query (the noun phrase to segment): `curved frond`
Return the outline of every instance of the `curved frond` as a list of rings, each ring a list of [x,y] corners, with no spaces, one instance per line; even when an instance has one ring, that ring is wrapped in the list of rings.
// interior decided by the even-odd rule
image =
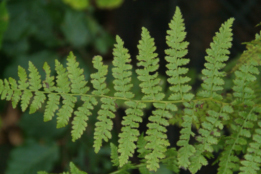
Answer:
[[[203,82],[201,86],[202,86],[203,90],[201,90],[198,94],[198,96],[207,98],[210,97],[214,98],[219,100],[222,99],[222,96],[216,92],[223,90],[224,81],[223,78],[225,76],[225,72],[219,71],[227,64],[223,63],[228,60],[229,49],[232,45],[231,40],[232,42],[232,31],[231,27],[234,20],[234,18],[229,18],[225,23],[221,25],[221,26],[218,33],[217,31],[216,34],[213,39],[213,41],[210,45],[211,48],[210,48],[206,50],[207,54],[205,58],[207,62],[206,64],[205,62],[205,69],[202,70],[203,77],[202,78]]]

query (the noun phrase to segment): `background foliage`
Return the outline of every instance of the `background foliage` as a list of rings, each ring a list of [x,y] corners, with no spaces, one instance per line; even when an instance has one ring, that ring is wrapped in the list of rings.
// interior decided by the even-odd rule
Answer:
[[[130,48],[131,54],[136,55],[134,48],[137,44],[138,37],[131,33],[135,31],[136,35],[140,35],[140,25],[146,25],[156,38],[156,45],[162,45],[160,40],[165,38],[165,33],[160,37],[157,30],[160,25],[154,25],[148,18],[155,20],[162,13],[156,13],[158,7],[162,12],[162,7],[158,5],[152,6],[147,1],[139,2],[142,13],[133,7],[134,1],[123,2],[123,0],[70,0],[58,0],[54,1],[38,0],[11,0],[7,1],[2,1],[0,7],[0,44],[1,78],[12,77],[18,80],[17,71],[17,65],[27,68],[29,59],[40,70],[40,74],[44,77],[44,72],[41,67],[45,61],[54,69],[54,59],[58,59],[65,64],[65,58],[72,49],[74,51],[81,66],[84,70],[86,80],[90,79],[89,74],[94,71],[91,63],[91,59],[96,53],[104,56],[106,60],[111,60],[111,49],[114,42],[114,36],[109,21],[107,10],[112,10],[115,8],[119,8],[116,14],[122,14],[115,17],[119,23],[114,26],[122,25],[122,30],[116,33],[123,35],[123,40],[126,40],[126,47]],[[49,122],[43,122],[43,110],[31,115],[27,112],[21,113],[19,109],[15,110],[11,109],[11,103],[1,101],[0,134],[0,173],[34,173],[39,170],[58,172],[69,170],[69,161],[73,161],[79,168],[90,173],[108,173],[115,170],[110,161],[110,149],[109,144],[105,144],[97,155],[93,151],[93,135],[94,125],[97,115],[92,115],[88,122],[89,126],[81,139],[75,142],[71,142],[70,126],[60,129],[56,129],[55,119]],[[115,124],[112,134],[112,142],[116,142],[117,135],[120,131],[120,124],[121,118],[116,115]],[[192,80],[191,84],[197,85],[197,76],[192,76],[203,64],[192,60],[193,63],[202,65],[190,68],[190,76]],[[128,30],[128,25],[132,24],[131,16],[135,17],[140,14],[144,21],[137,24],[133,30]],[[141,92],[137,81],[131,81],[134,85],[133,91],[135,97],[139,97]],[[166,174],[171,173],[166,166],[162,166],[157,172]],[[252,40],[255,34],[251,34],[249,40],[247,36],[240,42]],[[174,134],[168,138],[174,145],[176,135]],[[241,46],[236,46],[240,50],[232,51],[234,56],[240,53]],[[109,76],[107,84],[110,89],[112,76]],[[173,15],[175,5],[179,2],[175,2],[169,16]],[[146,127],[142,124],[140,132],[145,132]],[[131,14],[127,9],[133,9],[137,14]],[[251,23],[246,19],[247,22],[252,29],[255,24]],[[236,17],[236,20],[241,21],[237,14],[230,14]],[[168,129],[177,131],[178,127],[171,127]],[[165,81],[164,72],[159,77]],[[120,103],[118,113],[123,112]],[[120,12],[123,10],[128,11],[130,15]],[[165,29],[169,20],[165,20]],[[109,69],[111,75],[110,62],[108,61]],[[166,84],[164,82],[161,87],[164,89]],[[24,156],[28,156],[27,160],[23,160]],[[188,33],[192,33],[190,29],[188,26]],[[163,50],[161,46],[158,46],[159,50]],[[183,4],[184,8],[190,5]],[[163,26],[160,30],[166,31]],[[233,3],[231,8],[236,7]],[[138,160],[134,157],[133,162]],[[112,90],[109,95],[115,92]],[[153,10],[153,14],[148,12]],[[239,25],[235,23],[235,28]],[[149,109],[147,114],[151,114]],[[211,42],[206,39],[208,44]],[[191,45],[197,45],[192,42]],[[184,18],[187,19],[186,13]],[[209,35],[213,36],[214,32]],[[150,27],[155,29],[150,30]]]

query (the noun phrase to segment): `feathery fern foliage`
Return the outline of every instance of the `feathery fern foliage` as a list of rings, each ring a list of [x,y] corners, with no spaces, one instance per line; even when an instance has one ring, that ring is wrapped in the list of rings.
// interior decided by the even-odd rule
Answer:
[[[189,63],[189,58],[184,58],[188,52],[187,48],[189,44],[185,39],[186,35],[184,22],[180,9],[177,7],[173,18],[169,24],[166,39],[168,47],[165,51],[167,81],[171,95],[167,96],[161,86],[161,80],[158,75],[159,60],[154,41],[147,29],[142,27],[141,38],[138,45],[137,66],[136,72],[143,97],[134,100],[135,95],[132,91],[132,79],[133,67],[131,63],[131,57],[121,38],[116,35],[116,43],[113,52],[113,62],[112,74],[114,78],[113,83],[115,92],[113,96],[108,96],[109,90],[106,83],[106,78],[108,71],[108,66],[103,64],[102,56],[95,56],[92,61],[96,72],[91,75],[91,83],[93,88],[90,88],[74,55],[70,53],[67,59],[66,67],[55,59],[55,68],[56,76],[52,75],[50,66],[46,63],[42,66],[46,74],[45,80],[42,81],[38,71],[31,61],[29,62],[28,71],[18,65],[18,82],[12,78],[0,80],[0,92],[2,100],[11,100],[14,108],[20,101],[22,112],[28,108],[31,114],[44,107],[44,121],[49,121],[57,114],[57,129],[72,123],[72,140],[75,141],[80,138],[87,126],[88,117],[93,114],[94,106],[100,103],[97,119],[94,130],[94,149],[96,153],[101,149],[103,141],[108,142],[112,137],[113,119],[117,110],[117,101],[123,100],[126,108],[122,123],[121,134],[119,132],[118,147],[111,143],[111,156],[113,165],[119,168],[117,173],[128,173],[128,170],[136,168],[142,173],[157,171],[161,164],[178,174],[180,168],[187,169],[194,174],[200,170],[203,166],[208,164],[208,158],[213,152],[217,152],[219,165],[218,174],[231,174],[235,172],[256,174],[260,171],[261,159],[261,125],[260,118],[261,110],[259,97],[261,97],[256,87],[260,88],[260,84],[256,83],[259,72],[261,42],[259,33],[254,41],[247,43],[247,48],[232,71],[235,75],[232,94],[223,94],[226,74],[223,70],[229,57],[232,38],[232,28],[233,18],[227,20],[220,28],[206,52],[207,53],[205,67],[202,71],[202,85],[195,96],[191,91],[192,87],[189,85],[188,68],[184,67]],[[180,120],[178,124],[181,128],[179,139],[177,143],[178,149],[171,147],[166,134],[172,116]],[[153,107],[152,113],[148,118],[147,130],[144,136],[138,131],[139,125],[143,120],[144,110],[149,102]],[[141,164],[136,165],[131,163],[129,159],[137,150]],[[71,173],[81,173],[75,166],[71,164]]]

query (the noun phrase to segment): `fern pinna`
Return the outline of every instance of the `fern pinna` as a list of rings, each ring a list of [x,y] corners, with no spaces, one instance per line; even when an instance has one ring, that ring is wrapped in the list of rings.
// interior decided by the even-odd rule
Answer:
[[[140,40],[138,45],[137,66],[136,72],[142,95],[140,99],[132,99],[136,96],[132,91],[132,78],[134,73],[130,55],[121,38],[116,35],[116,43],[113,52],[112,71],[114,90],[114,96],[107,95],[110,90],[107,86],[106,79],[108,72],[108,66],[103,64],[102,56],[95,56],[92,62],[96,72],[91,75],[92,89],[88,84],[74,54],[70,53],[67,59],[66,67],[55,59],[55,68],[56,76],[52,75],[50,66],[46,63],[42,66],[46,74],[45,80],[42,81],[37,69],[30,61],[28,66],[29,76],[24,68],[18,67],[19,82],[12,78],[0,80],[0,87],[1,99],[11,100],[14,108],[20,101],[22,112],[29,108],[29,112],[33,113],[44,107],[44,121],[49,121],[57,114],[57,128],[67,126],[72,119],[72,140],[75,141],[80,138],[87,126],[88,117],[93,114],[94,106],[100,103],[97,119],[94,130],[94,152],[98,152],[102,146],[103,141],[108,142],[112,137],[113,119],[117,110],[117,102],[122,99],[126,108],[122,123],[122,127],[118,140],[118,147],[111,143],[111,155],[113,165],[118,167],[118,173],[128,173],[129,169],[138,168],[141,173],[149,173],[149,171],[155,171],[159,168],[161,163],[177,174],[180,168],[187,169],[193,174],[199,171],[203,166],[209,164],[207,159],[214,151],[219,155],[217,162],[219,162],[218,174],[231,174],[235,172],[256,174],[260,171],[261,157],[261,122],[259,116],[261,112],[259,85],[256,81],[259,73],[261,38],[258,33],[254,41],[247,43],[247,49],[239,59],[238,63],[232,70],[235,77],[233,81],[232,94],[223,94],[226,74],[223,70],[229,57],[232,39],[232,28],[233,18],[227,20],[220,28],[206,52],[207,53],[205,67],[202,71],[202,84],[195,96],[191,91],[192,87],[189,85],[188,68],[184,67],[189,63],[189,58],[184,58],[188,52],[187,48],[189,44],[185,39],[186,35],[184,22],[180,9],[177,7],[173,18],[169,24],[166,39],[168,47],[165,51],[167,81],[169,85],[170,95],[166,95],[160,84],[162,79],[158,77],[159,60],[154,41],[147,29],[143,27]],[[178,149],[171,147],[166,134],[168,125],[173,117],[180,120],[176,122],[181,128],[179,139],[177,143]],[[147,132],[140,134],[138,129],[144,117],[144,109],[149,106],[153,106],[153,110],[148,119]],[[135,165],[128,159],[134,155],[136,149],[141,164]],[[81,106],[75,104],[80,100]]]

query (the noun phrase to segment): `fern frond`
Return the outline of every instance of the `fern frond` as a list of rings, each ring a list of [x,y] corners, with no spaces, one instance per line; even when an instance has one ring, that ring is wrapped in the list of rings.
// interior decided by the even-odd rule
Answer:
[[[170,29],[167,32],[166,41],[167,45],[171,48],[165,50],[165,52],[167,56],[165,58],[168,63],[166,66],[168,69],[165,73],[169,76],[168,81],[172,86],[169,89],[173,92],[169,98],[169,100],[183,100],[190,101],[194,96],[194,95],[188,92],[191,90],[191,86],[190,86],[186,84],[190,81],[190,77],[184,76],[188,72],[188,68],[182,67],[183,66],[188,64],[189,63],[189,59],[185,58],[183,58],[188,52],[187,48],[189,43],[185,41],[184,40],[186,35],[184,23],[180,9],[177,7],[174,15],[173,18],[169,24]]]
[[[250,143],[247,149],[247,151],[245,155],[244,156],[245,160],[241,161],[242,166],[240,167],[240,171],[242,171],[238,174],[257,174],[258,171],[260,171],[261,155],[261,122],[258,122],[258,128],[256,129],[252,139],[253,139],[253,142]],[[255,111],[260,113],[260,108],[254,110],[257,110]]]
[[[11,100],[11,98],[13,91],[10,87],[9,81],[6,79],[3,81],[1,79],[1,87],[2,85],[1,92],[2,92],[1,97],[2,100],[7,99],[7,100]]]
[[[89,87],[86,86],[87,82],[86,80],[85,82],[85,78],[83,74],[83,69],[78,68],[79,64],[76,60],[76,57],[72,54],[74,53],[70,52],[67,58],[67,66],[68,76],[71,82],[71,92],[75,94],[84,94],[88,92],[89,91]]]
[[[106,81],[106,76],[108,72],[108,67],[107,65],[103,65],[102,61],[102,57],[100,56],[95,56],[93,59],[93,64],[94,68],[98,70],[96,73],[91,74],[92,81],[93,86],[95,89],[92,93],[95,95],[103,95],[108,93],[109,91],[109,90],[106,86],[105,79]]]
[[[53,116],[55,115],[55,111],[59,109],[59,106],[58,106],[60,102],[60,95],[59,95],[52,93],[50,94],[48,94],[48,99],[47,104],[45,108],[44,115],[44,121],[48,121],[52,120]]]
[[[190,162],[189,158],[195,153],[195,149],[193,145],[189,144],[190,136],[194,136],[194,134],[191,129],[192,123],[195,118],[195,112],[194,114],[196,104],[192,102],[188,103],[189,102],[185,102],[184,105],[186,107],[184,110],[183,123],[181,124],[182,128],[183,129],[179,132],[181,133],[179,141],[177,143],[178,146],[182,146],[181,147],[178,151],[177,158],[179,167],[183,167],[186,169],[188,168],[191,163]]]
[[[115,166],[119,166],[119,162],[118,151],[117,145],[116,147],[113,143],[110,143],[111,152],[111,156],[109,157],[111,157],[111,161],[114,167]]]
[[[150,154],[150,150],[146,149],[145,146],[147,142],[144,137],[143,132],[139,137],[137,143],[137,152],[139,153],[138,156],[138,157],[143,159],[149,152]]]
[[[172,93],[168,100],[178,101],[177,100],[189,101],[195,96],[190,93],[191,87],[187,84],[191,79],[185,75],[187,74],[189,68],[181,67],[189,63],[189,59],[183,58],[187,53],[188,42],[184,41],[186,35],[183,18],[179,8],[176,6],[176,10],[172,20],[169,24],[169,28],[170,28],[167,32],[166,41],[167,45],[171,48],[165,50],[166,55],[165,59],[169,63],[165,66],[169,69],[165,72],[169,76],[168,81],[171,85],[169,89],[173,92]],[[195,151],[195,148],[189,144],[190,135],[194,136],[194,134],[191,130],[192,122],[195,115],[193,114],[194,104],[186,102],[182,104],[184,104],[186,108],[185,111],[185,115],[183,116],[183,120],[181,134],[180,139],[176,145],[181,146],[178,152],[177,159],[178,157],[178,163],[181,168],[182,165],[185,169],[190,165],[189,157],[193,155]]]
[[[70,170],[71,174],[87,174],[87,173],[79,170],[74,164],[75,163],[70,162],[69,167],[70,165]]]
[[[258,32],[255,37],[255,40],[254,40],[250,42],[245,42],[247,50],[245,50],[238,60],[238,62],[233,68],[231,71],[231,72],[235,72],[241,66],[245,64],[247,64],[254,60],[258,63],[259,67],[261,63],[260,57],[261,55],[261,30],[259,35]]]
[[[106,97],[102,97],[100,100],[102,104],[101,105],[101,109],[99,110],[97,120],[99,121],[95,123],[94,138],[94,143],[93,147],[95,148],[95,152],[98,153],[99,150],[102,145],[102,140],[106,141],[107,142],[111,137],[111,132],[113,125],[112,119],[115,117],[114,113],[116,111],[115,104],[115,99],[114,99],[110,97],[104,98]],[[104,95],[108,93],[109,91],[106,87],[105,80],[106,80],[105,76],[107,75],[108,70],[108,66],[104,65],[103,66],[102,59],[99,55],[93,58],[94,67],[99,71],[96,73],[91,75],[92,79],[93,87],[95,88],[92,92],[93,94],[98,95]]]
[[[257,117],[255,113],[254,114],[255,109],[253,108],[245,108],[244,111],[240,111],[238,112],[238,116],[239,117],[234,120],[235,123],[231,125],[232,130],[233,130],[232,134],[225,143],[225,150],[222,152],[219,165],[218,174],[229,173],[234,173],[232,172],[239,169],[239,159],[235,154],[235,152],[239,152],[243,150],[243,146],[247,144],[247,142],[246,138],[250,138],[251,134],[250,129],[252,129],[254,126],[253,122],[257,121]]]
[[[50,121],[53,117],[55,113],[55,111],[59,109],[58,104],[59,106],[60,100],[60,95],[58,95],[54,93],[51,92],[56,91],[56,87],[54,81],[55,77],[53,76],[51,76],[51,70],[49,65],[45,62],[43,66],[43,70],[45,71],[46,75],[46,77],[44,81],[43,80],[43,85],[44,91],[48,92],[50,94],[46,94],[48,95],[48,99],[47,104],[45,107],[44,116],[44,121]]]
[[[20,100],[20,98],[22,93],[19,89],[18,91],[18,86],[16,80],[10,77],[9,76],[9,81],[12,91],[13,89],[12,102],[12,107],[15,108],[16,108],[17,105]],[[11,94],[10,92],[9,96]]]
[[[92,114],[90,110],[93,110],[93,106],[97,104],[97,101],[95,97],[91,96],[89,97],[85,96],[81,96],[81,99],[84,103],[79,108],[78,106],[78,110],[74,112],[75,116],[72,122],[73,126],[72,133],[72,140],[74,141],[79,138],[80,138],[87,125],[88,116]],[[83,79],[85,79],[83,75],[83,69],[78,69],[79,63],[75,60],[76,58],[71,54],[70,58],[71,57],[68,61],[68,69],[69,75],[68,75],[71,81],[74,85],[72,85],[72,92],[75,93],[83,93],[83,94],[89,91],[89,87],[84,86],[88,83]],[[105,88],[107,86],[104,84],[105,78],[104,76],[107,74],[107,66],[103,66],[102,63],[102,58],[99,56],[97,56],[93,58],[93,64],[96,69],[99,68],[98,73],[103,73],[97,75],[97,73],[92,74],[91,73],[92,82],[94,86],[95,89]],[[93,93],[97,93],[96,89]],[[100,80],[100,83],[96,82]]]
[[[218,143],[218,137],[221,137],[220,130],[222,130],[224,126],[222,120],[219,119],[222,118],[229,119],[228,114],[232,113],[233,111],[232,107],[228,105],[220,106],[217,104],[218,105],[214,108],[220,108],[219,112],[212,110],[208,110],[208,113],[209,117],[207,117],[205,121],[202,123],[202,127],[198,131],[200,135],[196,138],[198,142],[200,142],[201,143],[195,146],[196,152],[190,159],[191,163],[190,167],[189,165],[189,171],[190,169],[191,173],[196,173],[202,166],[203,165],[207,165],[208,163],[206,158],[202,155],[204,152],[208,152],[213,153],[213,147],[211,146]]]
[[[51,76],[51,69],[47,62],[45,62],[43,66],[43,69],[46,75],[45,80],[43,82],[44,91],[49,92],[55,91],[55,85],[54,81],[55,77],[53,76]]]
[[[169,169],[175,173],[179,173],[179,170],[177,158],[177,153],[176,148],[172,147],[173,148],[169,148],[166,152],[165,155],[166,153],[166,158],[162,160],[162,163]]]
[[[71,84],[68,77],[68,73],[61,63],[57,60],[55,60],[55,67],[57,74],[58,74],[56,78],[57,86],[56,91],[60,93],[62,93],[62,95],[61,95],[63,99],[62,104],[63,104],[61,108],[58,111],[57,116],[57,128],[59,128],[63,127],[67,125],[72,114],[75,103],[77,100],[77,98],[71,95],[67,95],[70,91],[71,90],[70,85]]]
[[[120,167],[121,167],[128,162],[128,158],[132,156],[136,147],[135,143],[138,139],[139,133],[138,129],[139,125],[139,122],[142,122],[142,118],[143,114],[142,109],[146,107],[145,103],[132,101],[125,101],[125,103],[129,108],[125,111],[127,115],[123,117],[122,126],[123,126],[122,131],[119,135],[119,147],[118,151],[120,154],[119,159],[119,163]],[[115,47],[113,51],[114,58],[112,64],[113,62],[114,67],[112,70],[113,75],[115,79],[113,82],[114,83],[114,87],[116,91],[114,96],[129,99],[133,98],[134,94],[130,90],[133,85],[131,83],[132,67],[129,63],[131,62],[129,53],[128,55],[128,50],[123,47],[124,43],[120,37],[116,35],[116,42]]]
[[[28,106],[33,95],[31,92],[32,91],[27,90],[27,89],[29,86],[26,70],[20,66],[18,66],[18,73],[19,79],[18,83],[19,85],[19,89],[24,90],[21,97],[21,108],[23,112],[25,111]]]
[[[115,106],[115,100],[112,98],[101,98],[101,104],[102,102],[101,108],[98,113],[97,121],[95,125],[94,136],[94,143],[93,147],[95,148],[95,152],[98,153],[99,150],[102,145],[102,141],[103,139],[106,143],[111,137],[111,132],[113,125],[112,119],[115,117],[114,113],[112,113],[116,111]]]
[[[114,88],[116,91],[114,95],[114,96],[119,97],[130,99],[134,97],[134,95],[130,90],[133,85],[131,83],[131,77],[132,73],[130,70],[132,69],[132,65],[129,64],[131,60],[130,61],[130,56],[127,49],[125,48],[124,48],[122,39],[118,36],[116,36],[116,42],[115,47],[113,50],[113,54],[114,58],[112,63],[113,63],[114,66],[112,70],[112,74],[115,79],[113,82],[114,86]]]
[[[142,98],[142,100],[154,100],[161,101],[164,97],[165,95],[161,92],[159,92],[163,89],[158,85],[160,81],[158,77],[158,73],[153,71],[156,71],[159,67],[159,58],[157,58],[158,54],[153,52],[156,50],[154,40],[150,35],[147,29],[143,27],[141,36],[142,38],[139,42],[138,46],[139,52],[139,54],[136,59],[140,61],[137,64],[138,67],[142,66],[145,69],[137,69],[136,71],[138,75],[138,78],[141,82],[139,86],[140,86],[142,91],[145,95]],[[155,74],[151,75],[149,73],[154,73]]]
[[[165,95],[161,91],[162,89],[159,84],[160,80],[158,77],[158,72],[154,73],[158,68],[159,66],[159,59],[154,51],[156,50],[154,39],[150,35],[147,29],[143,27],[142,30],[141,39],[138,46],[139,51],[139,55],[136,57],[139,61],[137,65],[143,67],[143,69],[137,69],[136,71],[138,75],[138,79],[141,81],[140,86],[144,95],[141,100],[152,100],[161,101]],[[178,109],[175,105],[168,103],[152,103],[156,109],[152,113],[154,114],[149,117],[150,123],[146,126],[149,128],[146,133],[148,135],[144,138],[147,142],[145,148],[151,151],[144,157],[147,161],[147,169],[156,171],[159,167],[159,160],[165,157],[165,153],[169,144],[166,134],[167,129],[166,128],[169,124],[167,120],[173,116],[169,112],[170,110],[173,111]],[[150,75],[151,72],[155,74]]]
[[[74,112],[75,116],[72,122],[72,132],[71,130],[72,137],[72,141],[74,141],[80,138],[87,126],[88,116],[89,116],[93,113],[90,111],[94,109],[94,107],[92,106],[97,105],[97,101],[96,98],[93,97],[81,96],[81,100],[84,102],[81,107],[78,107],[77,111]]]
[[[259,64],[254,60],[246,64],[245,64],[239,67],[239,68],[235,73],[236,78],[235,76],[234,84],[233,88],[234,92],[233,94],[236,99],[237,100],[233,103],[236,104],[236,103],[240,104],[241,103],[252,106],[254,102],[250,101],[255,98],[254,90],[251,88],[250,84],[255,81],[256,81],[256,77],[255,75],[259,74],[259,71],[257,67],[255,67]]]
[[[146,107],[145,103],[140,102],[130,101],[126,101],[125,104],[129,107],[126,111],[126,115],[123,119],[122,124],[123,126],[122,131],[119,135],[119,150],[118,150],[120,154],[119,158],[120,160],[120,167],[127,163],[128,162],[128,158],[132,156],[136,147],[135,143],[138,139],[138,137],[140,134],[138,130],[139,126],[139,122],[142,122],[142,118],[143,114],[142,109]]]
[[[225,66],[224,62],[228,60],[229,49],[232,45],[231,41],[232,41],[232,31],[231,27],[234,20],[234,18],[230,18],[220,27],[219,32],[216,32],[216,36],[213,38],[213,42],[210,45],[211,48],[206,50],[207,54],[205,58],[207,62],[206,64],[205,62],[205,69],[202,70],[203,78],[202,76],[203,82],[201,86],[202,86],[203,90],[201,90],[198,94],[198,96],[206,98],[212,98],[220,100],[222,99],[222,96],[216,92],[223,90],[224,80],[222,79],[225,75],[225,72],[220,72],[221,69]]]
[[[42,86],[41,81],[41,76],[40,76],[38,71],[36,67],[29,61],[29,67],[28,69],[30,73],[29,74],[29,85],[30,83],[29,89],[36,91],[32,102],[30,105],[29,114],[35,113],[42,105],[46,99],[46,97],[44,93],[40,92],[39,91]]]

